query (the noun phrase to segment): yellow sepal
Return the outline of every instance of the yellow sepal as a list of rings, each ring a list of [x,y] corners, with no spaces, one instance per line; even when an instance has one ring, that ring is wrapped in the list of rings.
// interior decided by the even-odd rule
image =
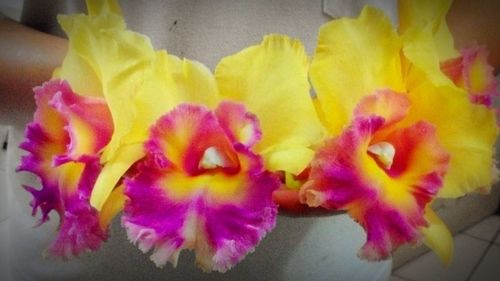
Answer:
[[[365,7],[360,16],[356,19],[345,18],[332,21],[322,26],[319,32],[318,44],[311,64],[310,75],[311,81],[316,91],[318,101],[323,113],[323,118],[330,134],[334,136],[338,135],[352,119],[353,110],[362,97],[372,94],[377,90],[389,88],[397,92],[403,92],[404,88],[402,76],[400,59],[401,41],[389,18],[380,10],[370,7]]]
[[[420,230],[424,237],[423,241],[425,245],[435,252],[440,259],[445,265],[449,265],[452,259],[454,250],[453,239],[452,235],[448,228],[432,209],[428,206],[425,210],[425,218],[429,225],[429,226]]]

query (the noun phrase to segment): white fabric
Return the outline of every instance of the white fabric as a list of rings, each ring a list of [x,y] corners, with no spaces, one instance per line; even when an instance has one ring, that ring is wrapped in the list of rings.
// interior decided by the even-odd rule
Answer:
[[[370,263],[359,260],[355,254],[365,241],[365,235],[361,228],[346,215],[311,218],[292,218],[279,216],[276,229],[266,237],[252,254],[226,274],[200,272],[194,265],[193,253],[182,253],[176,270],[169,265],[162,269],[156,268],[152,262],[134,246],[128,242],[118,219],[112,224],[111,238],[98,252],[86,255],[79,259],[64,262],[56,260],[43,259],[41,254],[54,237],[58,219],[56,214],[52,214],[52,220],[36,229],[32,227],[38,219],[31,216],[30,194],[22,189],[22,184],[32,184],[38,180],[27,173],[14,173],[23,152],[17,148],[22,138],[23,124],[20,120],[27,120],[33,113],[17,113],[11,116],[0,113],[0,124],[7,124],[12,127],[0,127],[0,143],[8,131],[8,149],[0,151],[0,243],[0,280],[170,280],[344,280],[389,280],[391,261]],[[303,41],[310,55],[316,43],[317,29],[329,19],[322,13],[321,0],[269,1],[265,0],[253,1],[238,0],[226,1],[179,1],[155,1],[124,1],[122,5],[127,22],[132,29],[148,34],[157,48],[167,48],[171,53],[199,60],[213,69],[220,59],[249,45],[258,43],[265,34],[276,32],[288,34]]]

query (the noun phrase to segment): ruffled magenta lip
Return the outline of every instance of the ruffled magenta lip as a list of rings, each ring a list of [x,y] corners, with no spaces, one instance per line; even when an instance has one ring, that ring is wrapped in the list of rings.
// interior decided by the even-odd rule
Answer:
[[[410,104],[402,94],[381,91],[362,100],[356,110],[356,116],[348,128],[339,136],[328,140],[318,151],[312,162],[310,177],[300,192],[302,202],[314,206],[321,206],[330,209],[347,211],[367,231],[367,241],[359,253],[360,257],[371,260],[387,259],[395,249],[406,243],[414,244],[421,240],[420,228],[428,226],[424,216],[425,207],[442,187],[443,178],[449,164],[449,156],[438,142],[435,127],[429,123],[422,121],[403,127],[397,125],[404,117]],[[403,194],[395,194],[388,188],[403,188],[407,191]],[[376,157],[390,157],[390,166]],[[368,150],[375,144],[384,144],[372,152]],[[381,107],[392,104],[393,108]],[[384,117],[377,115],[379,109]]]
[[[262,158],[251,151],[251,147],[260,137],[260,130],[255,116],[248,113],[242,105],[228,102],[224,102],[213,112],[202,106],[187,104],[180,105],[164,116],[151,128],[150,139],[145,143],[146,157],[137,164],[135,176],[125,179],[125,193],[129,199],[125,206],[122,223],[127,230],[130,242],[137,244],[143,252],[153,251],[151,258],[158,266],[162,266],[168,261],[175,265],[180,251],[184,249],[194,249],[197,257],[197,263],[205,270],[225,271],[243,259],[275,225],[277,206],[272,200],[272,192],[279,187],[280,183],[276,175],[264,171]],[[191,192],[181,196],[175,195],[183,180],[199,183]],[[216,187],[211,185],[222,185],[226,188],[240,188],[242,193],[233,195],[219,194]],[[244,134],[237,131],[245,128]]]
[[[58,212],[60,224],[57,236],[48,249],[49,254],[65,259],[71,256],[77,256],[86,251],[96,250],[108,238],[107,230],[101,228],[97,211],[90,206],[89,201],[90,193],[101,170],[98,152],[111,135],[110,126],[105,122],[111,122],[103,101],[77,96],[66,81],[52,80],[34,89],[37,106],[33,121],[26,127],[25,138],[19,147],[29,153],[23,156],[17,170],[31,172],[40,178],[42,189],[37,189],[31,186],[23,186],[26,190],[32,194],[33,198],[30,203],[34,217],[40,208],[41,218],[37,224],[38,226],[49,220],[49,215],[52,210]],[[72,132],[77,129],[71,126],[71,118],[77,118],[82,122],[89,120],[84,115],[95,112],[96,116],[91,117],[91,123],[85,123],[89,128],[93,128],[102,138],[89,148],[94,149],[77,153],[75,149],[79,140],[77,135]],[[70,179],[65,175],[69,170],[77,173],[78,179]],[[90,111],[78,113],[80,107],[91,107]]]
[[[108,230],[102,228],[99,222],[99,215],[97,211],[88,204],[88,200],[76,200],[70,203],[72,206],[71,210],[65,210],[61,222],[58,235],[48,249],[48,253],[54,256],[67,259],[73,256],[78,256],[83,253],[91,251],[95,251],[99,249],[103,242],[107,241],[108,237],[109,237]]]
[[[102,229],[99,224],[98,212],[89,205],[90,192],[100,171],[99,158],[88,158],[85,163],[86,167],[81,176],[78,186],[78,191],[72,194],[62,194],[58,183],[43,173],[43,170],[39,168],[39,162],[34,155],[23,156],[22,163],[17,170],[32,172],[40,177],[42,185],[42,189],[37,189],[30,186],[24,186],[25,189],[32,194],[33,198],[30,203],[33,217],[37,214],[39,208],[41,212],[41,218],[35,226],[39,226],[49,220],[49,215],[52,210],[56,211],[59,215],[60,225],[57,237],[53,242],[48,249],[48,253],[54,256],[66,259],[72,256],[77,256],[83,252],[97,250],[103,241],[106,241],[108,237],[107,230]],[[40,128],[37,126],[30,126],[31,129]],[[57,169],[58,165],[54,165],[52,169]],[[26,135],[34,135],[32,132]],[[25,147],[30,145],[22,145]]]

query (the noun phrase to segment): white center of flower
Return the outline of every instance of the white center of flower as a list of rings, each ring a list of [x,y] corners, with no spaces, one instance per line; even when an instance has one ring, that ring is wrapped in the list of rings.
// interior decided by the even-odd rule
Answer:
[[[210,147],[205,150],[205,151],[202,158],[201,159],[198,166],[199,168],[208,169],[213,169],[219,167],[225,167],[225,163],[224,159],[218,150],[214,147]]]
[[[368,147],[368,152],[369,152],[375,156],[378,161],[382,164],[385,169],[390,169],[393,163],[394,158],[395,154],[395,149],[393,145],[387,142],[380,142],[375,144]]]

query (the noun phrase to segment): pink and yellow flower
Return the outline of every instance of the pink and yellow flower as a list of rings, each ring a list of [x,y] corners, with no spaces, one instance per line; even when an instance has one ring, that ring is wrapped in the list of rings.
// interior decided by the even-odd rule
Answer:
[[[35,96],[37,107],[33,121],[27,128],[25,141],[20,147],[30,152],[23,159],[19,169],[34,173],[41,179],[42,187],[39,191],[32,187],[26,187],[33,195],[33,213],[40,209],[42,213],[41,223],[46,221],[50,212],[54,209],[60,216],[60,225],[57,238],[49,248],[51,254],[65,258],[78,255],[87,250],[96,250],[108,236],[107,228],[113,217],[123,208],[124,200],[122,193],[123,187],[117,187],[117,183],[113,183],[111,194],[99,209],[91,205],[91,195],[100,178],[109,176],[113,170],[108,163],[117,164],[112,161],[104,161],[102,153],[111,145],[112,138],[120,128],[115,120],[130,117],[125,116],[128,112],[126,106],[121,106],[123,112],[118,109],[117,101],[131,95],[134,88],[137,88],[143,70],[154,53],[152,49],[148,52],[139,48],[148,45],[149,41],[144,37],[126,30],[117,5],[114,1],[88,1],[89,15],[59,16],[59,20],[69,39],[69,48],[61,67],[55,70],[53,79],[40,87],[35,88]]]
[[[277,211],[276,205],[272,202],[271,193],[280,186],[279,178],[264,170],[262,158],[251,151],[252,147],[260,138],[260,129],[255,116],[247,112],[243,106],[232,102],[223,102],[213,111],[201,105],[187,104],[180,105],[159,119],[151,129],[150,139],[146,144],[146,158],[138,164],[138,173],[126,181],[126,194],[130,199],[126,206],[123,221],[131,241],[137,244],[142,251],[146,252],[154,248],[154,252],[151,258],[159,267],[169,261],[176,265],[179,252],[183,249],[195,249],[197,262],[203,269],[225,271],[238,262],[274,227]]]
[[[141,142],[128,142],[122,141],[139,114],[134,107],[132,100],[137,94],[138,88],[142,85],[144,76],[153,62],[155,53],[150,41],[146,36],[127,30],[120,8],[115,0],[100,1],[96,0],[87,0],[88,15],[83,14],[58,16],[58,21],[68,37],[68,51],[62,64],[54,73],[54,77],[64,79],[81,95],[90,96],[97,96],[105,99],[113,121],[113,131],[109,143],[103,148],[100,160],[103,167],[92,190],[92,195],[98,190],[106,189],[106,200],[118,186],[122,177],[135,161],[142,157],[143,151]],[[91,196],[90,201],[92,206],[101,212],[107,200],[95,202],[95,196]],[[121,205],[108,203],[115,209]]]
[[[408,242],[416,243],[421,239],[420,228],[428,226],[424,216],[424,209],[437,193],[441,186],[449,161],[449,155],[438,142],[435,127],[430,123],[422,121],[406,126],[400,126],[411,104],[405,95],[387,91],[380,91],[373,95],[364,97],[354,111],[354,119],[348,128],[344,130],[340,136],[330,139],[319,150],[312,163],[310,179],[301,189],[301,198],[310,206],[320,206],[330,209],[346,210],[367,232],[367,241],[359,253],[361,257],[372,260],[386,259],[393,250]]]
[[[400,34],[392,25],[387,17],[379,10],[367,6],[357,19],[339,19],[326,24],[320,30],[318,44],[311,66],[310,77],[317,94],[316,102],[319,114],[331,137],[318,152],[312,163],[311,177],[301,190],[301,199],[312,206],[321,205],[331,209],[346,209],[367,231],[367,242],[360,253],[366,258],[377,259],[388,257],[394,249],[405,243],[416,243],[422,240],[447,263],[452,254],[452,238],[446,227],[432,211],[429,204],[434,197],[458,197],[478,188],[490,186],[492,181],[493,147],[498,131],[494,113],[487,108],[470,102],[467,92],[454,84],[441,70],[440,62],[457,56],[445,19],[449,1],[400,1]]]
[[[172,56],[163,51],[157,52],[157,59],[138,93],[135,106],[143,113],[128,135],[127,140],[145,142],[145,157],[136,164],[136,172],[125,180],[125,193],[129,199],[126,204],[123,219],[130,240],[144,252],[152,251],[151,259],[160,267],[169,262],[175,265],[181,249],[194,249],[197,262],[204,270],[225,271],[244,258],[275,225],[277,206],[272,200],[272,194],[281,184],[275,172],[298,174],[307,167],[314,153],[310,146],[322,137],[322,129],[310,98],[307,77],[308,60],[299,42],[280,35],[270,35],[259,45],[253,46],[222,60],[213,75],[202,64]],[[152,124],[149,133],[145,128],[144,124]],[[287,98],[293,93],[294,99]]]
[[[26,133],[26,139],[20,147],[30,153],[23,157],[19,170],[28,171],[37,175],[40,179],[42,186],[40,190],[27,186],[25,187],[34,197],[31,203],[34,215],[39,208],[42,213],[41,224],[49,219],[49,213],[53,210],[58,213],[60,222],[58,235],[48,250],[50,254],[65,258],[78,255],[87,250],[96,250],[108,236],[106,225],[101,225],[98,212],[90,206],[89,200],[92,189],[101,168],[99,161],[99,152],[109,141],[113,128],[109,111],[104,99],[80,96],[72,91],[67,81],[52,80],[34,89],[37,108],[33,122],[28,125]]]

